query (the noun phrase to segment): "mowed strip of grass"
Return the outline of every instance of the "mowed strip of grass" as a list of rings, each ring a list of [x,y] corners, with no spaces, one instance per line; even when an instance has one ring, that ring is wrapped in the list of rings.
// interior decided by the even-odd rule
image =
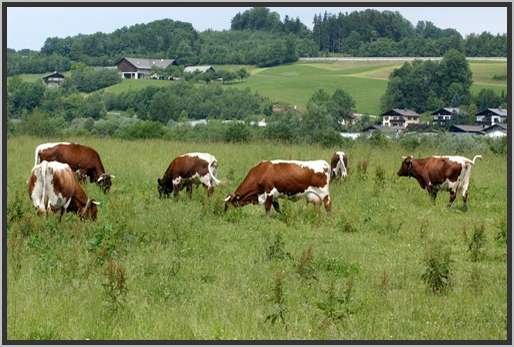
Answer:
[[[360,143],[344,150],[349,154],[350,175],[346,181],[331,184],[332,213],[318,212],[304,201],[292,202],[281,200],[282,215],[265,216],[262,206],[248,206],[223,213],[223,198],[236,187],[252,166],[262,159],[329,159],[333,150],[307,145],[188,143],[156,140],[132,141],[90,138],[42,139],[30,137],[10,137],[7,144],[8,254],[7,335],[9,339],[405,339],[505,339],[507,306],[506,244],[495,240],[495,236],[507,223],[507,158],[482,151],[483,159],[472,169],[469,210],[464,213],[461,200],[451,209],[446,208],[448,193],[441,193],[435,205],[413,179],[396,177],[402,154],[426,155],[442,153],[423,146],[414,151],[406,151],[396,145],[373,147]],[[59,224],[56,216],[37,217],[27,193],[26,181],[33,164],[33,150],[38,143],[58,140],[76,141],[97,148],[107,170],[116,176],[111,192],[105,196],[93,183],[84,186],[89,195],[101,202],[97,222],[81,222],[75,215],[67,214]],[[193,151],[209,151],[219,160],[219,178],[225,181],[208,200],[203,189],[195,190],[191,201],[182,193],[178,199],[159,200],[156,180],[176,155]],[[435,295],[428,291],[421,278],[425,248],[438,239],[451,249],[453,289],[446,294]],[[464,234],[471,238],[474,226],[485,226],[484,256],[477,262],[471,262]],[[368,159],[367,175],[360,178],[356,171],[357,161]],[[277,275],[282,279],[282,296],[276,284]],[[284,317],[272,324],[269,318],[280,314]],[[384,181],[376,177],[381,168],[385,171]],[[471,158],[475,151],[460,153]],[[283,243],[275,241],[279,234]]]

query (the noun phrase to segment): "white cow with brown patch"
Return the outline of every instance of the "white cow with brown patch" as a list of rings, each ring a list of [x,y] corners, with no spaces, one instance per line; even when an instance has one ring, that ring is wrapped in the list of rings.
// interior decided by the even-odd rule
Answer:
[[[28,192],[33,204],[37,211],[38,215],[42,214],[46,215],[50,212],[60,212],[60,221],[64,212],[75,212],[83,219],[90,219],[95,220],[97,215],[97,206],[99,203],[92,199],[89,199],[80,185],[77,181],[74,173],[68,165],[57,161],[47,161],[43,160],[33,168],[28,181]]]

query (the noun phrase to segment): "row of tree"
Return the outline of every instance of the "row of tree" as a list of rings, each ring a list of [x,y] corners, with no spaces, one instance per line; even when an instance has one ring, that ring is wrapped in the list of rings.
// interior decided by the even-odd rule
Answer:
[[[320,51],[334,52],[357,56],[439,56],[444,54],[451,48],[459,50],[467,56],[507,56],[507,39],[506,34],[493,35],[487,32],[468,35],[465,39],[456,29],[443,29],[439,28],[429,21],[419,21],[415,27],[398,12],[368,9],[363,11],[356,11],[349,13],[330,14],[326,12],[322,15],[315,15],[312,36]]]
[[[231,20],[231,30],[197,32],[190,23],[166,19],[121,28],[111,33],[82,34],[64,38],[51,37],[46,40],[40,52],[25,50],[18,51],[8,50],[8,74],[29,73],[38,73],[56,70],[67,71],[74,62],[82,62],[91,66],[112,66],[122,56],[135,56],[153,58],[176,58],[179,64],[246,64],[269,66],[297,61],[298,57],[318,55],[322,52],[334,52],[357,56],[440,56],[453,47],[469,56],[507,56],[507,35],[492,35],[486,32],[478,35],[472,34],[464,38],[454,29],[441,29],[427,21],[419,21],[415,27],[398,12],[372,10],[356,11],[349,13],[315,15],[313,31],[309,30],[298,18],[292,19],[285,15],[283,22],[278,13],[259,6],[237,14]]]

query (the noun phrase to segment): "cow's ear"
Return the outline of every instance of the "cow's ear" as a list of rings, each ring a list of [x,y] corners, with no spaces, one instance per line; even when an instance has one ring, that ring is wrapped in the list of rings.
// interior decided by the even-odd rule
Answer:
[[[162,184],[161,178],[157,178],[157,181],[159,185],[163,185]]]

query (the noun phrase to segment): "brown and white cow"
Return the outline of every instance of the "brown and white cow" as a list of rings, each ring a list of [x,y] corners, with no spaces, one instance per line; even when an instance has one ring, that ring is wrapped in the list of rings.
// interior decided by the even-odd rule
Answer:
[[[73,171],[76,171],[79,177],[85,174],[90,180],[90,182],[96,182],[105,194],[110,190],[114,176],[106,173],[99,155],[93,148],[75,143],[61,142],[59,143],[48,143],[37,145],[35,152],[35,165],[44,160],[49,161],[57,161],[68,164]]]
[[[440,190],[446,190],[450,192],[450,198],[448,208],[452,205],[458,195],[462,196],[465,205],[467,205],[469,181],[470,181],[471,169],[477,159],[483,157],[477,154],[472,160],[461,156],[433,156],[416,160],[412,156],[404,157],[401,168],[398,172],[398,176],[403,176],[414,177],[418,182],[422,189],[426,189],[433,199],[435,200]]]
[[[335,178],[343,178],[347,177],[348,173],[348,161],[347,157],[345,153],[341,151],[336,151],[333,155],[331,159],[331,181]]]
[[[34,206],[37,210],[38,215],[43,214],[47,215],[49,211],[54,212],[60,211],[60,220],[64,212],[68,211],[77,213],[83,219],[90,219],[95,220],[97,216],[97,206],[99,203],[92,199],[89,199],[80,185],[77,181],[74,173],[68,165],[57,161],[44,161],[34,166],[28,181],[28,188],[29,194]]]
[[[240,207],[249,204],[263,204],[267,214],[270,210],[272,205],[277,212],[281,211],[278,203],[278,199],[283,197],[294,200],[305,197],[307,201],[319,206],[323,204],[328,213],[331,207],[331,201],[329,192],[330,172],[330,167],[325,160],[309,161],[281,160],[272,160],[270,161],[262,161],[251,169],[236,191],[225,198],[225,212],[230,204],[235,207]]]
[[[184,154],[174,159],[169,165],[162,178],[157,178],[159,197],[167,197],[171,192],[176,197],[180,191],[185,187],[191,199],[192,194],[193,184],[197,185],[201,184],[206,187],[208,196],[212,195],[215,186],[221,182],[215,177],[218,165],[216,158],[212,155],[208,153],[201,153],[195,152]]]

